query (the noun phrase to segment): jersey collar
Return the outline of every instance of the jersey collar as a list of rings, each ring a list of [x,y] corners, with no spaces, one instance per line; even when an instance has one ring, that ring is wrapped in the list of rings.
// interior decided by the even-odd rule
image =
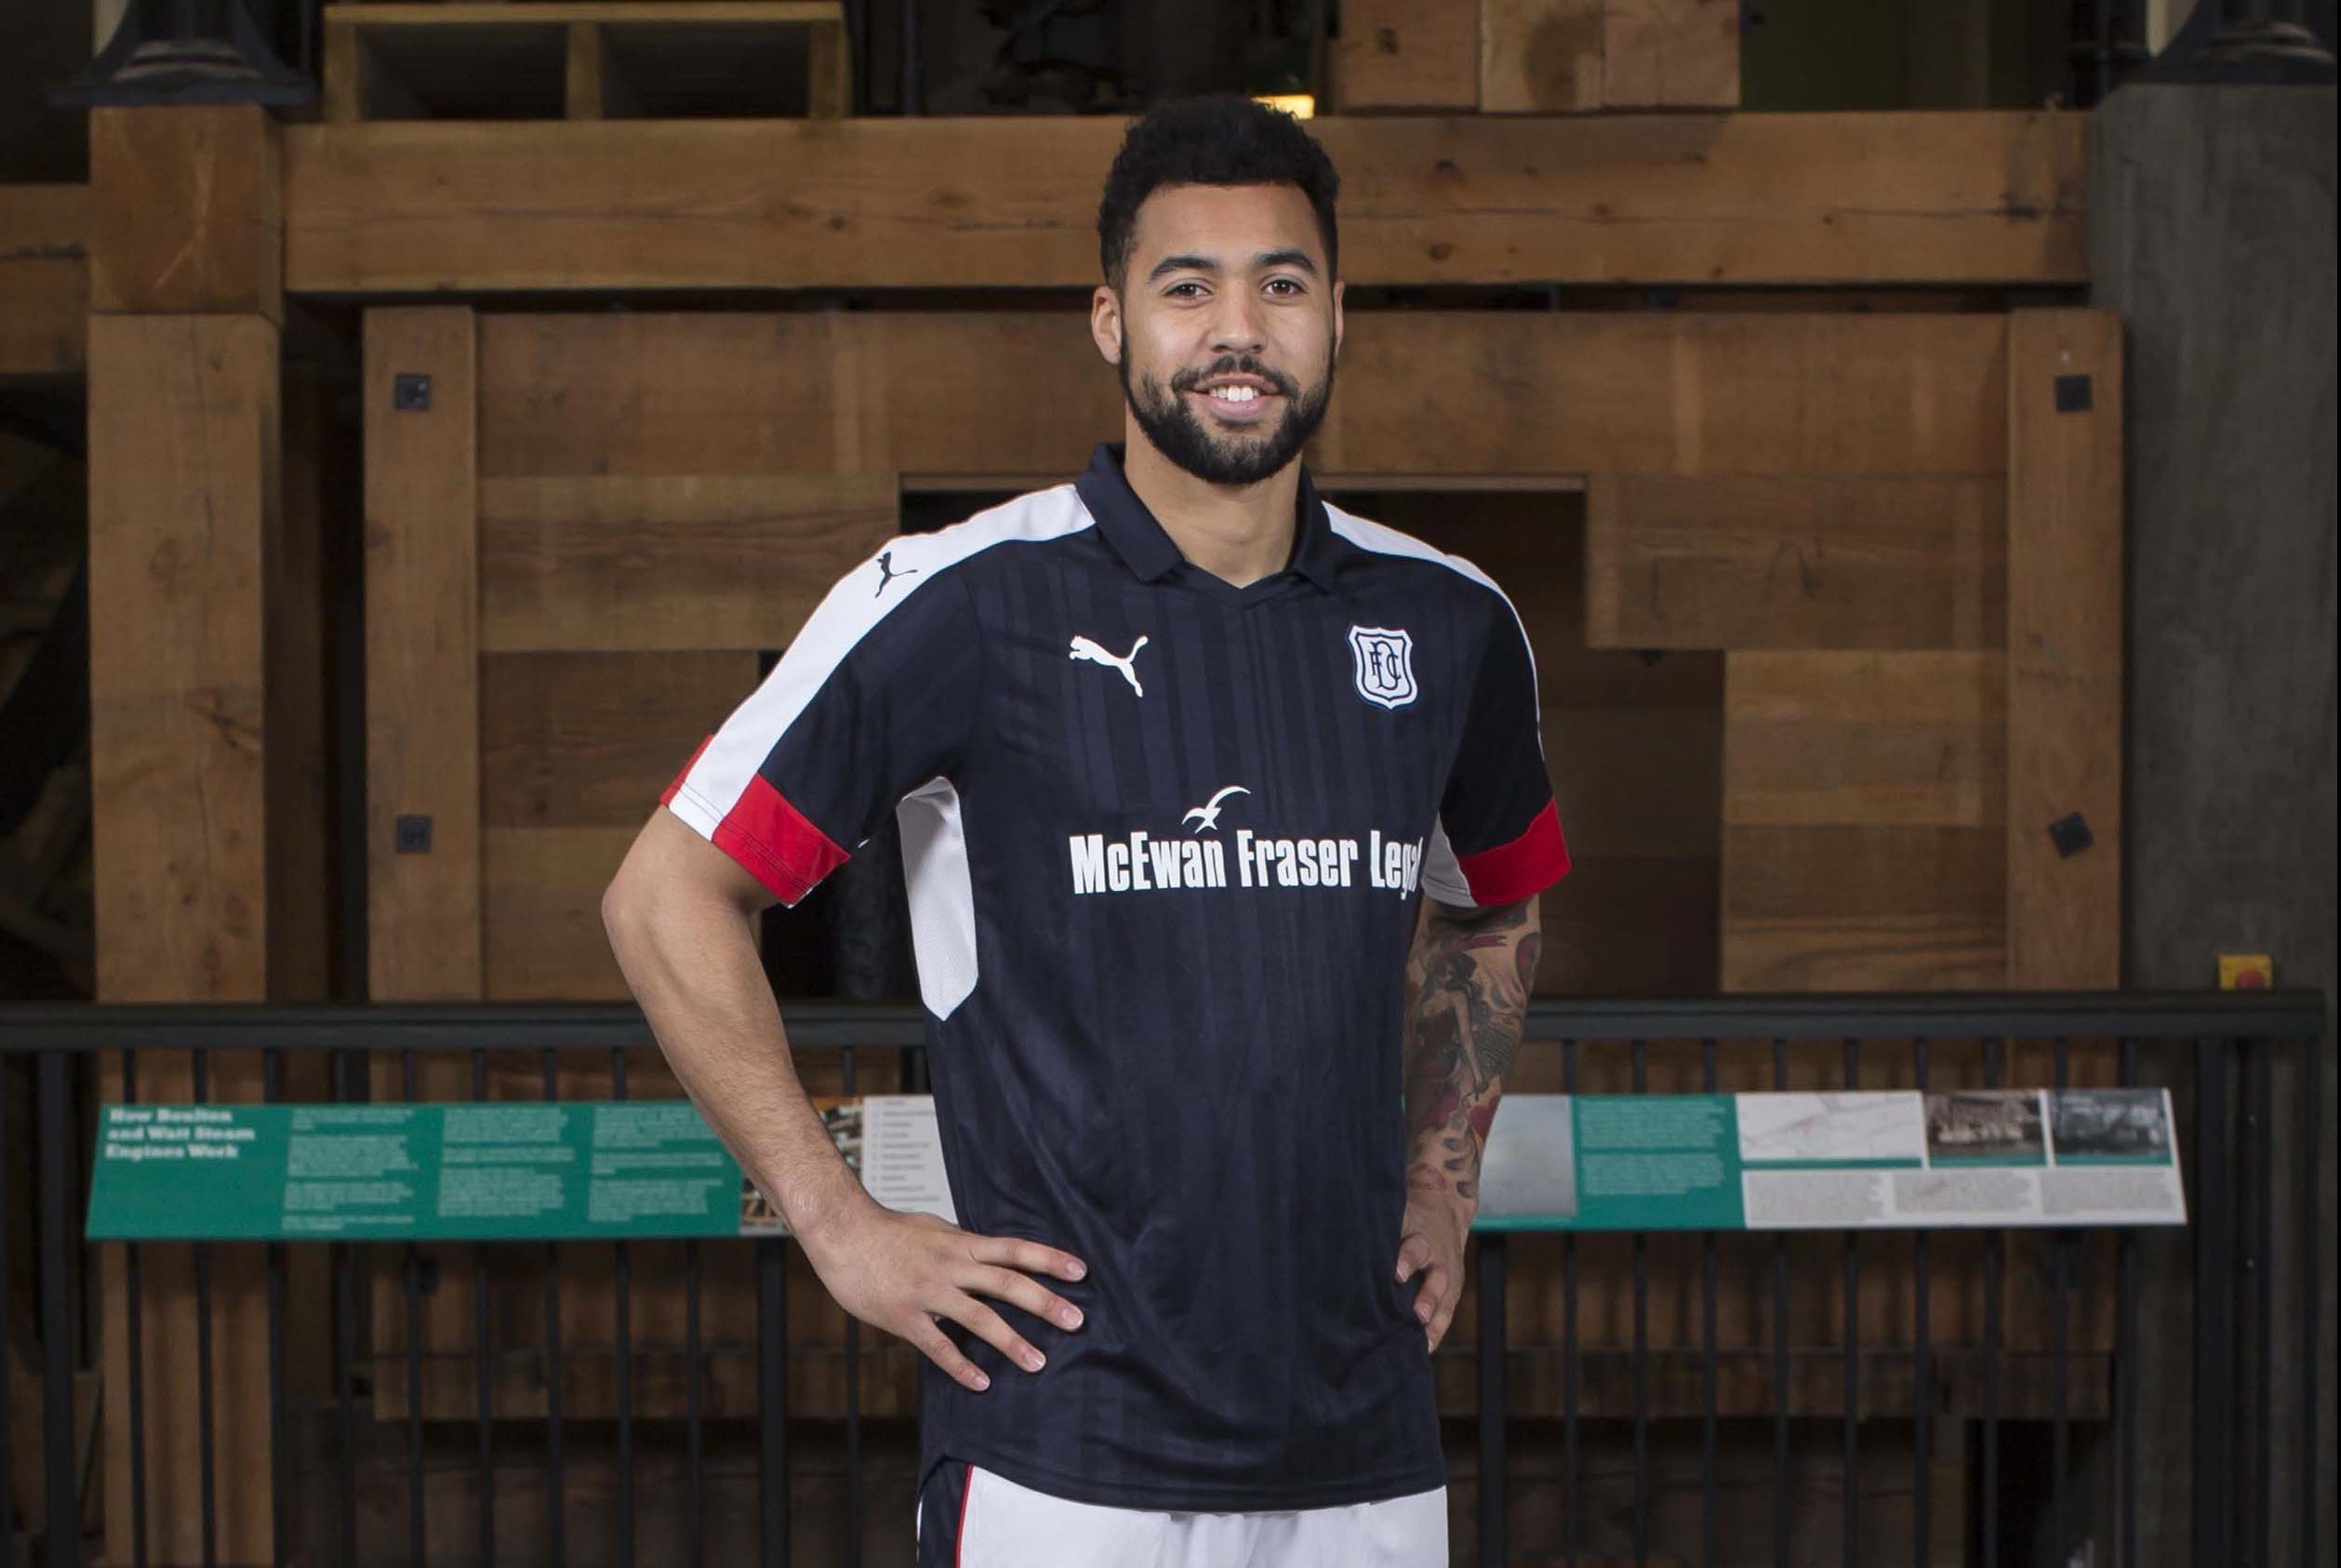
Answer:
[[[1095,449],[1087,468],[1075,482],[1078,495],[1097,524],[1101,534],[1138,578],[1153,582],[1185,562],[1180,550],[1129,484],[1124,468],[1125,442],[1100,442]],[[1297,498],[1297,548],[1289,567],[1329,592],[1336,588],[1337,569],[1335,540],[1327,512],[1304,461],[1299,468]]]

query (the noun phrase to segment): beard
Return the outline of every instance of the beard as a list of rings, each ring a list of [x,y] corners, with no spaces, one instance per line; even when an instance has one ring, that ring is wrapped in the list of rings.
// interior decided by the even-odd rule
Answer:
[[[1210,484],[1238,485],[1257,484],[1281,471],[1299,454],[1320,426],[1328,407],[1337,360],[1329,359],[1324,380],[1313,389],[1297,389],[1288,377],[1263,368],[1248,357],[1174,377],[1168,390],[1152,375],[1140,375],[1134,386],[1126,349],[1116,366],[1127,404],[1148,439],[1175,466]],[[1235,429],[1217,434],[1184,397],[1190,387],[1214,375],[1252,374],[1269,381],[1283,400],[1286,411],[1272,428],[1263,431]]]

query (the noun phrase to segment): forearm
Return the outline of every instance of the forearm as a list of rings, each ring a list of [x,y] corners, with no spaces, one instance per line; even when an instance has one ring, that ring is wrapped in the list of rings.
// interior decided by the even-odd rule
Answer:
[[[1533,897],[1515,904],[1458,911],[1428,900],[1407,968],[1403,1061],[1409,1146],[1409,1190],[1447,1194],[1476,1210],[1483,1152],[1503,1087],[1519,1048],[1540,946],[1536,900]]]
[[[752,917],[720,899],[662,897],[625,913],[605,910],[605,922],[617,959],[678,1081],[759,1189],[780,1209],[793,1234],[813,1237],[868,1200],[799,1082],[773,993],[758,957]]]

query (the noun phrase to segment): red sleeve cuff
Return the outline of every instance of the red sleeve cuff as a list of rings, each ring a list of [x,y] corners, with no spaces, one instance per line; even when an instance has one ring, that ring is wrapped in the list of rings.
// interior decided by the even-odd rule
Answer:
[[[1514,902],[1551,885],[1570,871],[1571,860],[1558,818],[1556,803],[1549,801],[1525,830],[1512,841],[1461,857],[1456,860],[1475,904],[1484,907]]]
[[[710,840],[751,872],[784,905],[793,906],[850,856],[800,812],[760,774],[752,775],[739,798],[713,827]],[[670,809],[708,742],[704,742],[659,798]],[[704,798],[694,793],[691,803],[698,806]]]

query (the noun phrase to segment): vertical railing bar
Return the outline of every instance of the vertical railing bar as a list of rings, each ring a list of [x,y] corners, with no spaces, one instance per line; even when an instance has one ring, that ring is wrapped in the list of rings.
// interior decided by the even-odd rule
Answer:
[[[2118,1568],[2135,1568],[2139,1559],[2136,1516],[2138,1476],[2138,1294],[2135,1229],[2124,1227],[2116,1233],[2117,1281],[2115,1368],[2116,1428],[2115,1534]],[[2119,1082],[2124,1088],[2136,1086],[2138,1072],[2138,1044],[2133,1036],[2120,1042]]]
[[[1649,1373],[1647,1234],[1639,1229],[1632,1233],[1632,1371],[1634,1475],[1632,1521],[1636,1568],[1648,1562],[1650,1537]],[[1646,1043],[1637,1038],[1629,1043],[1632,1091],[1638,1097],[1648,1093]]]
[[[2051,1500],[2052,1552],[2059,1561],[2077,1542],[2070,1493],[2069,1324],[2081,1234],[2070,1229],[2059,1229],[2050,1234],[2052,1311],[2052,1479]],[[2067,1039],[2061,1035],[2053,1039],[2053,1087],[2059,1096],[2069,1086],[2069,1052]]]
[[[1844,1481],[1842,1490],[1842,1560],[1847,1568],[1857,1568],[1860,1559],[1859,1519],[1860,1485],[1859,1442],[1860,1408],[1860,1305],[1858,1232],[1849,1227],[1842,1235],[1842,1284],[1845,1331],[1843,1354],[1842,1426]],[[1844,1086],[1848,1092],[1858,1091],[1860,1075],[1859,1038],[1848,1037],[1842,1041]]]
[[[636,1482],[633,1422],[633,1375],[631,1328],[631,1259],[627,1242],[622,1238],[614,1242],[613,1269],[616,1351],[617,1435],[619,1472],[618,1508],[619,1561],[626,1568],[632,1568],[636,1553]],[[617,1102],[628,1099],[627,1052],[622,1046],[612,1049],[612,1095]]]
[[[353,1568],[358,1561],[356,1475],[358,1435],[354,1387],[358,1351],[358,1305],[353,1250],[350,1242],[335,1241],[332,1244],[337,1300],[336,1335],[339,1363],[336,1375],[340,1419],[340,1443],[337,1459],[342,1568]],[[334,1102],[348,1103],[352,1052],[335,1051],[332,1060]]]
[[[422,1362],[423,1315],[421,1302],[422,1255],[418,1245],[409,1242],[404,1251],[405,1279],[406,1418],[410,1551],[412,1564],[428,1564],[427,1487],[423,1415],[425,1393]],[[419,1096],[419,1066],[416,1049],[409,1047],[401,1050],[401,1096],[406,1103],[413,1104]]]
[[[762,1568],[787,1568],[790,1559],[790,1472],[786,1418],[787,1340],[786,1256],[782,1239],[770,1237],[756,1240],[758,1324],[758,1459],[759,1561]]]
[[[497,1557],[495,1455],[493,1428],[495,1410],[495,1363],[490,1309],[492,1279],[488,1246],[475,1243],[472,1250],[479,1506],[477,1517],[478,1548],[483,1568],[493,1568]],[[482,1104],[489,1098],[486,1047],[474,1045],[472,1052],[472,1099]]]
[[[2193,1561],[2211,1564],[2228,1561],[2229,1539],[2228,1504],[2231,1434],[2229,1395],[2233,1369],[2229,1322],[2233,1304],[2232,1199],[2228,1163],[2232,1149],[2228,1065],[2223,1040],[2203,1037],[2194,1042],[2196,1075],[2196,1212],[2192,1227],[2194,1245]]]
[[[271,1561],[284,1564],[293,1553],[286,1441],[285,1314],[286,1256],[283,1242],[272,1240],[265,1247],[266,1292],[265,1302],[268,1369],[268,1407],[271,1489]],[[273,1105],[283,1098],[282,1050],[264,1046],[261,1055],[264,1100]]]
[[[700,1249],[697,1237],[685,1241],[686,1413],[686,1441],[688,1473],[686,1495],[686,1537],[688,1560],[693,1568],[703,1568],[705,1554],[703,1506],[703,1453],[700,1318]]]
[[[845,1327],[846,1464],[846,1495],[848,1499],[844,1558],[845,1568],[861,1568],[863,1558],[863,1518],[865,1511],[860,1375],[860,1349],[859,1321],[848,1313]],[[841,1088],[848,1097],[857,1092],[856,1051],[849,1043],[840,1048]]]
[[[2004,1229],[1994,1229],[1986,1233],[1984,1256],[1985,1291],[1981,1502],[1982,1530],[1981,1555],[1984,1568],[1996,1568],[1999,1559],[2000,1495],[2000,1441],[1999,1391],[2001,1366]],[[1987,1088],[1999,1088],[2002,1079],[2002,1040],[1994,1036],[1984,1041],[1984,1074]]]
[[[1922,1568],[1932,1560],[1932,1419],[1934,1398],[1931,1338],[1931,1263],[1928,1232],[1922,1229],[1912,1232],[1914,1352],[1911,1388],[1913,1431],[1913,1568]],[[1913,1079],[1922,1100],[1928,1091],[1930,1075],[1929,1043],[1923,1035],[1912,1039]]]
[[[1717,1568],[1719,1558],[1718,1502],[1720,1430],[1718,1403],[1719,1316],[1719,1261],[1717,1234],[1710,1229],[1702,1235],[1702,1372],[1701,1561],[1706,1568]],[[1702,1087],[1705,1094],[1714,1096],[1720,1091],[1719,1043],[1712,1037],[1702,1040]]]
[[[2321,1199],[2323,1120],[2322,1041],[2314,1035],[2298,1041],[2303,1049],[2301,1112],[2295,1160],[2299,1236],[2295,1267],[2298,1284],[2295,1433],[2298,1560],[2303,1568],[2311,1568],[2320,1561],[2320,1424],[2322,1246],[2329,1212]]]
[[[1505,1404],[1504,1366],[1506,1342],[1507,1240],[1501,1231],[1487,1231],[1477,1237],[1478,1464],[1479,1559],[1482,1568],[1503,1568],[1507,1558]]]
[[[1563,1306],[1563,1568],[1577,1568],[1583,1507],[1580,1463],[1579,1306],[1576,1233],[1573,1230],[1563,1233],[1562,1251]],[[1563,1094],[1573,1098],[1576,1093],[1577,1042],[1565,1038],[1561,1043]]]
[[[198,1393],[201,1559],[205,1568],[215,1568],[217,1558],[217,1460],[215,1421],[216,1389],[214,1385],[211,1254],[208,1242],[197,1241],[193,1245],[193,1280],[196,1301],[196,1352]],[[199,1048],[191,1052],[193,1096],[197,1104],[208,1103],[208,1051]],[[77,1517],[77,1508],[67,1517]]]
[[[547,1512],[549,1561],[556,1568],[565,1564],[565,1472],[564,1444],[564,1376],[560,1254],[557,1242],[546,1242],[542,1273],[546,1345],[546,1376],[548,1457],[546,1508]],[[545,1047],[540,1057],[542,1098],[549,1103],[560,1099],[557,1050]]]
[[[124,1243],[127,1390],[133,1562],[136,1568],[148,1568],[148,1508],[145,1445],[144,1348],[142,1315],[142,1269],[140,1243]],[[123,1103],[138,1103],[137,1051],[126,1048],[121,1054]]]
[[[1789,1258],[1787,1233],[1776,1232],[1774,1239],[1774,1458],[1773,1496],[1774,1556],[1776,1568],[1790,1568],[1791,1506],[1789,1492],[1789,1456],[1790,1363],[1789,1322]],[[1775,1092],[1785,1092],[1789,1085],[1787,1040],[1776,1038],[1773,1043],[1773,1072]]]
[[[2275,1499],[2273,1429],[2275,1422],[2274,1358],[2276,1297],[2274,1267],[2275,1200],[2274,1120],[2272,1097],[2273,1040],[2263,1036],[2244,1042],[2254,1123],[2244,1148],[2251,1162],[2252,1237],[2255,1254],[2250,1280],[2253,1304],[2254,1406],[2249,1428],[2253,1452],[2252,1490],[2244,1501],[2249,1509],[2250,1562],[2262,1568],[2272,1564],[2272,1511]]]
[[[64,1050],[51,1047],[38,1053],[34,1126],[38,1212],[34,1242],[38,1271],[44,1461],[45,1568],[71,1568],[81,1561],[73,1390],[74,1336],[73,1224],[78,1201],[79,1157],[73,1136],[73,1061]],[[13,1418],[13,1411],[4,1411],[0,1418]]]

